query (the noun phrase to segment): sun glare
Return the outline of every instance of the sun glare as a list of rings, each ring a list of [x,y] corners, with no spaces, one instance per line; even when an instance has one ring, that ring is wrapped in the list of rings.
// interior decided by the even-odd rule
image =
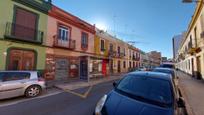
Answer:
[[[96,27],[102,30],[107,30],[107,28],[106,24],[102,23],[96,23]]]

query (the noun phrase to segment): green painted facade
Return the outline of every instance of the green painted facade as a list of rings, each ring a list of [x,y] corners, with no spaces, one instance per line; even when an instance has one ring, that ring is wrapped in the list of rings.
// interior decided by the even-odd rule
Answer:
[[[31,1],[31,0],[7,0],[0,0],[0,70],[5,70],[6,68],[6,61],[8,60],[7,53],[8,49],[13,47],[23,49],[33,50],[37,52],[36,67],[37,70],[43,70],[45,67],[46,52],[46,48],[43,46],[45,43],[47,32],[47,22],[48,18],[47,14],[46,9],[48,9],[48,6],[44,6],[46,7],[43,9],[42,8],[46,3],[42,0],[32,0],[32,2]],[[43,43],[41,44],[35,44],[27,42],[18,41],[12,40],[13,41],[5,39],[5,35],[6,23],[8,22],[12,23],[15,17],[15,6],[20,7],[26,10],[33,12],[37,14],[39,19],[38,20],[37,29],[43,32]],[[36,5],[33,5],[34,6],[41,6],[41,8],[41,10],[37,10],[37,7],[33,7],[32,8],[32,3],[33,3]]]

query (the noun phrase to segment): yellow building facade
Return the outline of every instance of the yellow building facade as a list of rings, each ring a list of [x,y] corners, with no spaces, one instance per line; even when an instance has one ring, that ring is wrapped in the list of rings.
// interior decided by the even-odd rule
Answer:
[[[191,21],[189,25],[185,36],[183,39],[179,49],[179,63],[176,64],[176,67],[185,72],[199,79],[204,78],[204,13],[203,4],[202,4],[204,1],[202,0],[200,1],[202,2],[198,2],[193,16]]]

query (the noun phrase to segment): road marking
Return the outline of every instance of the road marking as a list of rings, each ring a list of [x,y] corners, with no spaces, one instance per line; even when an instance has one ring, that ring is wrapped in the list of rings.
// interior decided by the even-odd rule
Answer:
[[[8,102],[6,102],[6,101],[0,104],[0,107],[3,107],[12,105],[24,102],[29,101],[36,99],[39,99],[54,95],[56,95],[62,93],[62,91],[58,91],[51,93],[47,94],[43,94],[39,96],[31,98],[21,97],[23,98],[19,97],[19,99],[17,98],[12,100],[8,100]]]
[[[88,97],[88,95],[93,87],[92,84],[87,91],[83,94],[77,93],[68,89],[65,89],[64,91],[72,94],[80,97],[84,99]]]

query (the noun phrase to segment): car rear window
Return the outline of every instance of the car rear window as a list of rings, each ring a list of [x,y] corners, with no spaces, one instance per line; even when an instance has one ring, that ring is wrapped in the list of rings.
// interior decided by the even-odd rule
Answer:
[[[160,79],[157,79],[157,77],[153,78],[149,77],[143,77],[130,75],[126,77],[118,84],[118,85],[116,89],[120,89],[119,90],[131,95],[139,96],[152,101],[158,102],[164,104],[168,104],[169,106],[172,102],[172,89],[169,81]]]
[[[175,74],[174,71],[162,69],[156,69],[152,70],[155,72],[159,72],[164,73],[171,74],[172,77],[175,78]]]
[[[3,82],[10,81],[18,80],[29,79],[30,77],[30,73],[26,72],[4,72],[4,74],[2,76],[2,80]]]
[[[173,64],[163,64],[159,67],[168,68],[172,68],[173,70],[174,66]]]

